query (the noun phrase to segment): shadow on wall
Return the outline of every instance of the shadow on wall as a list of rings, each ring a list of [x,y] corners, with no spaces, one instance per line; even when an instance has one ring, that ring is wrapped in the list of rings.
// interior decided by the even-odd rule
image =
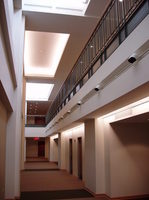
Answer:
[[[149,123],[127,123],[117,122],[111,124],[111,131],[108,135],[109,139],[108,138],[109,145],[108,143],[109,149],[109,158],[110,166],[109,164],[111,186],[110,184],[111,195],[112,197],[117,196],[125,196],[138,195],[149,194],[149,137]]]
[[[111,126],[114,131],[116,135],[119,139],[122,144],[127,146],[132,145],[130,146],[137,145],[149,146],[149,123],[131,123],[115,122],[116,123],[112,123]]]

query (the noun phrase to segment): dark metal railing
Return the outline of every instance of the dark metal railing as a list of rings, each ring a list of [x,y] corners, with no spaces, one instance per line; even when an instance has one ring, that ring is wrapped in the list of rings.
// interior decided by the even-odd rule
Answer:
[[[46,117],[46,123],[50,122],[65,105],[76,93],[83,85],[103,63],[111,54],[125,39],[130,33],[142,20],[147,14],[148,10],[143,16],[139,14],[136,22],[131,21],[134,15],[134,19],[137,11],[144,5],[144,9],[146,9],[146,6],[149,7],[149,2],[146,0],[124,0],[121,2],[118,0],[112,0],[105,13],[99,22],[93,33],[84,48],[74,66],[72,70],[65,81],[61,89],[55,99]],[[97,68],[94,68],[95,63],[100,60]],[[136,24],[131,26],[131,23]]]

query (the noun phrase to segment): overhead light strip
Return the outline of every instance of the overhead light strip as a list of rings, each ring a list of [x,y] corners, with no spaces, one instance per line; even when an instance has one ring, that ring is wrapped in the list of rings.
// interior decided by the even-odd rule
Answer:
[[[147,97],[145,98],[140,100],[134,103],[128,105],[124,107],[114,111],[101,117],[98,117],[103,119],[107,122],[110,123],[131,117],[141,114],[148,112],[149,112],[149,97]]]

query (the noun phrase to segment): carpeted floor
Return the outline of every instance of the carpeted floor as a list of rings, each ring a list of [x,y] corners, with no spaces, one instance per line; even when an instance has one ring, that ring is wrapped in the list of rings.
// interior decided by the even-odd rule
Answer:
[[[27,169],[58,169],[58,165],[56,163],[52,162],[45,161],[47,162],[43,161],[28,161],[30,162],[25,162],[24,166],[26,170]]]
[[[76,177],[63,170],[59,170],[57,164],[49,162],[31,162],[31,161],[25,163],[25,170],[21,170],[21,200],[38,200],[63,199],[71,200],[75,199],[80,200],[95,200],[95,198],[88,192],[84,189],[84,183]],[[96,198],[99,200],[107,200],[104,198]]]
[[[26,160],[26,162],[41,162],[39,161],[45,162],[49,162],[47,158],[43,157],[27,157]]]
[[[67,172],[63,170],[51,170],[49,171],[21,171],[21,190],[22,192],[27,191],[45,191],[64,190],[68,190],[79,189],[83,189],[84,187],[84,186],[83,182],[76,177],[71,175]]]
[[[21,200],[35,200],[33,199],[40,200],[44,200],[65,199],[82,198],[86,198],[93,197],[90,193],[83,189],[79,190],[65,190],[49,191],[27,192],[22,192],[21,195]]]
[[[61,169],[56,169],[52,168],[50,169],[26,169],[22,171],[59,171]]]

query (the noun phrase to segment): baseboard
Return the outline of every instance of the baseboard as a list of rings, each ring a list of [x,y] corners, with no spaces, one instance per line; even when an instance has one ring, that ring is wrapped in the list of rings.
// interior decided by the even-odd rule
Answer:
[[[116,197],[110,197],[106,194],[96,194],[92,191],[89,189],[85,187],[86,190],[90,193],[96,198],[101,198],[102,200],[102,198],[106,200],[140,200],[144,199],[149,200],[149,194],[139,195],[126,196]]]
[[[107,200],[111,200],[110,197],[109,197],[105,194],[96,194],[92,191],[89,189],[85,187],[86,190],[96,198],[103,198]]]
[[[149,198],[149,194],[141,195],[126,196],[118,197],[109,197],[108,195],[104,194],[95,194],[94,196],[97,198],[103,198],[107,200],[140,200],[144,199],[148,200]]]
[[[86,192],[87,191],[95,197],[95,193],[86,187],[85,188]]]
[[[149,199],[149,194],[146,194],[142,195],[138,195],[128,196],[116,197],[112,197],[111,200],[137,200],[141,199],[139,200],[145,199]]]
[[[107,200],[111,200],[111,199],[108,195],[104,194],[97,194],[96,193],[95,198],[101,198],[102,200],[102,198]]]

